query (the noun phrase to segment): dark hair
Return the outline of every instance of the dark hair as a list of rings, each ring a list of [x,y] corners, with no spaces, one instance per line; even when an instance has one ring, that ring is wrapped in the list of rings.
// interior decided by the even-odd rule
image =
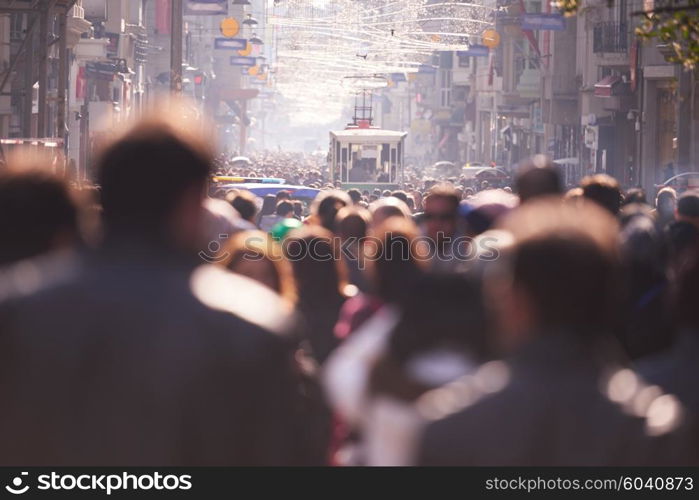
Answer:
[[[290,213],[294,213],[294,207],[292,203],[288,201],[281,201],[277,204],[276,209],[276,215],[280,216],[284,216]]]
[[[387,302],[400,302],[413,293],[418,280],[423,274],[423,268],[415,252],[416,247],[417,229],[411,220],[401,217],[389,217],[374,232],[376,248],[367,248],[368,252],[375,252],[370,255],[372,287],[375,293],[383,300]]]
[[[105,150],[98,164],[98,182],[101,187],[104,223],[107,233],[136,234],[143,239],[162,239],[167,231],[167,221],[176,205],[186,190],[199,185],[204,188],[211,166],[211,156],[204,147],[193,140],[186,139],[164,122],[152,123],[144,122],[134,128],[123,137]]]
[[[26,258],[34,257],[52,250],[59,235],[64,234],[75,239],[78,235],[77,208],[64,182],[50,173],[37,170],[20,171],[4,171],[0,173],[0,240],[0,266]]]
[[[679,215],[690,217],[699,217],[699,190],[690,190],[682,194],[677,201],[677,211]]]
[[[276,207],[276,197],[271,194],[266,194],[263,199],[263,204],[259,214],[261,216],[274,214]]]
[[[437,184],[430,189],[428,195],[423,200],[423,206],[424,208],[430,199],[443,199],[450,203],[453,207],[454,215],[458,211],[460,199],[455,189],[449,185],[443,184]]]
[[[340,208],[347,206],[351,204],[351,200],[345,191],[333,190],[321,194],[316,199],[313,206],[314,213],[318,218],[321,225],[329,231],[334,232],[334,226],[336,214]]]
[[[513,289],[518,290],[527,298],[539,327],[544,331],[573,330],[583,333],[607,333],[614,328],[620,305],[619,233],[617,221],[605,210],[593,203],[587,203],[577,206],[549,197],[526,204],[511,212],[501,226],[513,234],[514,243],[503,255],[508,257],[510,279]]]
[[[354,188],[347,191],[348,194],[354,204],[356,204],[361,200],[362,196],[361,192],[358,189]]]
[[[282,200],[290,200],[291,198],[291,192],[287,190],[281,190],[277,192],[275,197],[277,202],[281,201]]]
[[[524,162],[519,168],[515,182],[515,189],[522,203],[532,199],[543,196],[560,195],[563,193],[563,185],[559,171],[549,160],[538,156]]]
[[[407,193],[401,190],[396,190],[398,191],[393,191],[390,195],[399,199],[405,203],[408,204],[408,198]]]
[[[253,197],[248,191],[241,191],[232,199],[231,204],[238,212],[243,219],[254,223],[255,216],[257,212],[257,208]]]
[[[291,261],[294,276],[297,286],[298,297],[300,301],[311,304],[315,302],[323,304],[332,299],[341,295],[341,289],[344,285],[344,276],[339,259],[335,259],[337,252],[333,245],[333,238],[330,232],[318,226],[305,226],[291,232],[284,241],[282,246],[285,256]]]
[[[344,207],[338,211],[335,223],[337,234],[342,238],[362,238],[366,236],[371,216],[366,209],[359,207]]]
[[[635,203],[646,204],[647,200],[645,192],[642,188],[630,188],[626,193],[624,197],[623,204],[626,205]]]
[[[581,182],[584,198],[594,201],[614,215],[618,214],[622,202],[621,192],[618,181],[609,175],[603,174],[598,174],[583,178]]]
[[[483,359],[486,355],[485,317],[480,287],[474,279],[458,275],[436,274],[427,274],[419,279],[412,294],[408,296],[402,305],[403,314],[390,339],[389,348],[391,356],[402,365],[414,355],[434,348],[443,347],[467,352],[477,359]]]
[[[617,299],[616,292],[616,270],[612,260],[593,242],[574,234],[551,234],[525,242],[517,246],[514,257],[513,276],[515,285],[526,291],[536,311],[540,326],[553,329],[562,328],[600,329],[606,331],[611,325]]]
[[[304,203],[299,200],[293,200],[292,202],[295,216],[299,218],[299,219],[302,218],[303,214],[303,204]]]

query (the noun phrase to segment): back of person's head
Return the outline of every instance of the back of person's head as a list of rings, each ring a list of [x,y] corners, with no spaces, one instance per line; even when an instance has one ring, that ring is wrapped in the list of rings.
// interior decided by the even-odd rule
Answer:
[[[291,302],[295,301],[295,286],[289,263],[282,255],[280,247],[265,232],[253,230],[239,232],[225,243],[220,250],[219,257],[216,263],[232,271],[255,280],[267,286]]]
[[[343,241],[351,238],[360,239],[366,236],[371,218],[370,214],[366,209],[359,207],[344,207],[338,211],[335,224],[336,232]]]
[[[371,223],[373,226],[377,226],[381,224],[390,217],[397,217],[410,218],[410,211],[406,204],[396,197],[385,197],[372,202],[369,207],[371,215]]]
[[[594,201],[614,215],[618,215],[620,208],[622,199],[620,186],[617,180],[606,174],[597,174],[595,175],[586,177],[582,179],[581,184],[584,198]]]
[[[509,214],[502,226],[514,236],[514,243],[503,262],[509,276],[504,282],[514,298],[529,312],[524,317],[532,324],[525,326],[514,324],[515,328],[554,332],[560,330],[582,330],[585,334],[606,333],[613,325],[618,306],[618,230],[616,221],[605,211],[593,203],[584,203],[578,207],[553,199],[544,199],[521,206]],[[503,319],[514,321],[512,317]]]
[[[13,158],[8,156],[9,169],[4,167],[0,173],[0,254],[0,267],[27,258],[35,257],[55,250],[72,247],[77,244],[79,235],[78,224],[78,209],[65,182],[45,168],[19,165],[13,169]]]
[[[451,205],[455,215],[458,210],[460,199],[456,189],[452,185],[445,183],[440,183],[432,186],[423,201],[423,205],[427,205],[432,200],[443,200],[450,205]]]
[[[276,194],[275,198],[277,203],[278,203],[283,200],[291,200],[291,192],[287,190],[281,190],[276,193]]]
[[[333,189],[320,193],[313,203],[311,210],[312,214],[316,217],[321,226],[334,233],[334,223],[337,212],[343,207],[351,205],[353,203],[345,191]]]
[[[238,212],[243,219],[250,222],[254,222],[257,211],[257,207],[254,196],[249,191],[241,190],[232,198],[231,204]]]
[[[351,199],[354,204],[358,204],[361,200],[362,198],[362,194],[358,189],[354,188],[347,191],[348,195]]]
[[[304,207],[303,202],[299,200],[293,200],[292,202],[295,216],[300,219],[303,217]]]
[[[421,247],[417,239],[419,230],[409,217],[389,217],[383,223],[372,229],[370,242],[364,247],[367,261],[367,267],[372,284],[372,288],[375,294],[386,302],[400,302],[415,291],[417,281],[423,273],[425,266],[425,257],[421,253]]]
[[[659,213],[666,214],[673,214],[676,207],[677,195],[675,189],[671,187],[665,187],[660,189],[656,197],[656,207]]]
[[[515,191],[519,196],[522,203],[543,196],[560,195],[563,193],[563,184],[559,170],[550,160],[546,155],[536,155],[519,165],[515,181]]]
[[[104,225],[107,236],[117,237],[126,236],[143,241],[173,242],[174,232],[196,231],[194,210],[199,210],[211,166],[212,155],[207,143],[194,135],[176,127],[169,121],[158,119],[140,121],[103,152],[98,162],[98,182],[101,187]],[[186,220],[190,222],[189,227],[182,223]]]
[[[274,214],[276,207],[276,199],[275,195],[268,194],[263,197],[263,201],[260,213],[261,216]]]
[[[390,196],[392,196],[399,199],[405,203],[408,204],[408,197],[406,192],[401,190],[397,190],[392,192]]]
[[[699,221],[699,190],[690,190],[683,193],[677,200],[676,210],[678,218],[683,218],[690,222]]]
[[[407,198],[407,206],[411,213],[414,213],[415,211],[416,206],[414,197],[412,195],[408,195]]]
[[[460,205],[460,211],[466,226],[465,230],[469,237],[475,236],[488,230],[495,224],[497,220],[516,207],[518,203],[518,198],[512,194],[500,189],[493,189],[480,192],[473,196],[467,201],[462,201]]]
[[[296,230],[293,230],[285,239],[282,246],[285,257],[290,261],[297,288],[298,297],[300,301],[310,304],[316,302],[320,304],[336,299],[340,296],[345,285],[345,276],[332,233],[325,228],[315,225],[306,225]]]
[[[289,217],[294,215],[294,207],[292,203],[288,201],[280,201],[276,207],[276,215],[282,217]]]
[[[642,188],[638,187],[636,188],[632,188],[626,191],[623,201],[623,205],[634,204],[646,204],[647,200],[645,191]]]
[[[479,284],[471,278],[459,275],[435,274],[428,273],[419,278],[413,291],[401,304],[402,316],[391,336],[389,347],[390,354],[393,359],[403,364],[416,356],[432,350],[443,349],[463,352],[474,361],[483,360],[488,350],[486,345],[484,308]]]

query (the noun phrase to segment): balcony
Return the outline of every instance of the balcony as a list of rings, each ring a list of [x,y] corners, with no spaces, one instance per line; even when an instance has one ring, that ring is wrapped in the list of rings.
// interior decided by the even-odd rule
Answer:
[[[624,22],[613,22],[602,22],[595,24],[593,36],[593,53],[627,53],[629,45],[628,25]]]

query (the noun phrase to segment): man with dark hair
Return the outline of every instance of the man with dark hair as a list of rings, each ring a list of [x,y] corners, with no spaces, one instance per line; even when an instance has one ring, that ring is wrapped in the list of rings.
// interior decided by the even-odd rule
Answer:
[[[392,192],[390,196],[392,196],[399,199],[405,203],[408,204],[408,197],[406,192],[401,190],[397,190]]]
[[[677,221],[687,222],[699,230],[699,190],[689,190],[684,193],[677,199],[676,212],[675,216]]]
[[[453,251],[454,236],[456,236],[459,205],[459,198],[454,188],[449,185],[435,185],[424,200],[424,212],[421,216],[423,231],[431,248],[431,263],[430,268],[435,271],[441,271],[448,272],[453,270],[456,263]]]
[[[287,190],[281,190],[276,193],[276,200],[277,204],[281,202],[282,201],[287,201],[291,200],[291,192]]]
[[[606,174],[598,174],[583,178],[581,182],[581,186],[583,190],[583,197],[593,201],[607,210],[614,215],[618,215],[621,205],[622,199],[621,190],[618,181],[612,177]]]
[[[297,406],[288,340],[284,336],[291,323],[277,295],[251,280],[202,263],[195,244],[202,230],[202,204],[212,158],[206,145],[160,119],[138,125],[105,150],[99,162],[105,236],[101,249],[86,257],[75,272],[47,286],[35,285],[35,293],[16,293],[0,303],[0,398],[4,405],[0,417],[0,464],[104,465],[137,466],[288,464],[297,460],[294,438],[298,431],[293,416]]]
[[[647,200],[645,192],[642,188],[638,187],[636,188],[632,188],[626,191],[623,201],[623,205],[638,204],[646,204]]]
[[[537,155],[523,162],[518,168],[515,184],[515,189],[520,198],[521,203],[543,196],[559,195],[563,195],[563,185],[560,174],[556,166],[544,155]]]
[[[497,342],[505,360],[486,364],[472,376],[423,396],[420,410],[433,421],[424,434],[419,463],[427,465],[536,466],[666,464],[678,459],[677,448],[665,448],[667,437],[680,437],[681,405],[669,395],[647,388],[633,372],[623,368],[608,341],[614,323],[618,278],[616,223],[611,216],[591,203],[578,208],[556,199],[531,202],[513,211],[502,225],[515,241],[493,265],[491,279],[486,281],[486,299],[497,313]],[[656,413],[662,407],[663,419]]]
[[[232,199],[231,204],[238,212],[243,219],[253,224],[256,222],[257,208],[254,197],[249,191],[242,190]]]
[[[0,172],[0,258],[0,267],[24,259],[38,256],[56,250],[71,248],[77,244],[79,238],[77,206],[73,200],[64,181],[46,171],[35,169],[9,170],[5,169]]]
[[[347,194],[348,194],[352,201],[354,205],[357,205],[362,199],[362,194],[358,189],[354,188],[349,190],[348,190]]]
[[[276,215],[281,219],[287,218],[294,217],[294,208],[293,204],[289,201],[282,201],[277,204],[276,211]]]
[[[661,228],[665,228],[669,224],[674,221],[677,196],[675,189],[671,187],[665,187],[660,189],[656,197],[654,213],[656,218],[657,225]]]

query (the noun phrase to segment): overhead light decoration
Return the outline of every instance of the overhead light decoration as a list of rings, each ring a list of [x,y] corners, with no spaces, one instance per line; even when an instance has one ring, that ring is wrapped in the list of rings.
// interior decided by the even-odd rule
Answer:
[[[249,39],[249,43],[255,45],[261,45],[263,44],[263,40],[256,35],[258,34],[253,33],[253,34]]]
[[[274,60],[276,89],[290,108],[301,111],[294,114],[294,119],[321,122],[338,120],[356,91],[355,85],[348,85],[347,78],[359,75],[388,75],[392,73],[405,73],[408,81],[412,81],[420,66],[429,63],[434,51],[454,51],[467,50],[471,44],[482,44],[483,32],[494,27],[496,0],[287,0],[274,5],[270,10],[265,28],[274,30],[277,51]],[[324,106],[319,110],[317,95],[324,95]]]

